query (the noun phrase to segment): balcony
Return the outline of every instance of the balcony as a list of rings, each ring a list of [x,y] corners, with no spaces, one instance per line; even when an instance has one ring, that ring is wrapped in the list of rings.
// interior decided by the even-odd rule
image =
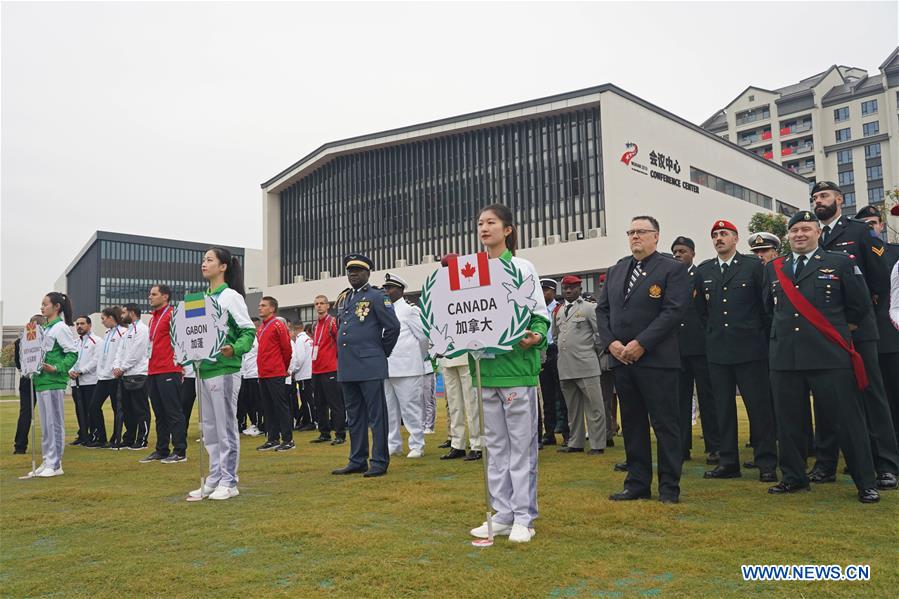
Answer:
[[[813,151],[813,144],[810,142],[794,146],[783,147],[781,150],[781,156],[790,156],[802,154]]]
[[[748,135],[743,135],[738,138],[738,146],[744,147],[763,142],[769,141],[772,136],[770,129],[766,130],[756,131]]]
[[[796,174],[800,174],[801,175],[809,173],[814,172],[816,166],[812,165],[793,165],[787,167],[788,170]]]
[[[768,160],[773,160],[773,151],[769,150],[769,151],[762,153],[762,157]]]
[[[802,133],[812,130],[812,126],[811,122],[806,122],[786,127],[782,127],[779,132],[781,137]]]
[[[765,113],[761,112],[753,112],[747,114],[741,115],[736,118],[736,126],[740,126],[746,124],[764,120],[770,119],[770,112]]]

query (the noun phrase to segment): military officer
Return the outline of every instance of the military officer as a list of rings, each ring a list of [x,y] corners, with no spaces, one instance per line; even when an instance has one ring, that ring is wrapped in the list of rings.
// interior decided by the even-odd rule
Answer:
[[[887,397],[890,408],[894,430],[899,438],[899,331],[892,324],[889,317],[889,312],[891,305],[888,294],[885,298],[881,296],[875,309],[876,317],[880,338],[878,342],[878,358]],[[869,205],[863,208],[857,213],[855,218],[868,222],[872,226],[871,233],[879,237],[883,235],[886,225],[882,218],[879,210],[873,206]],[[885,257],[890,272],[899,259],[899,244],[886,243]],[[899,206],[892,208],[899,214]]]
[[[557,430],[562,433],[563,445],[567,444],[569,436],[569,430],[567,420],[567,409],[561,393],[557,362],[558,354],[558,346],[550,328],[547,334],[547,348],[540,372],[540,385],[543,402],[542,423],[544,432],[541,441],[542,445],[556,445],[557,441],[555,434]],[[558,287],[557,281],[551,278],[542,278],[540,281],[549,314],[552,318],[561,305],[556,298]],[[557,417],[561,408],[563,418],[561,423]]]
[[[337,375],[345,400],[350,441],[349,463],[344,467],[333,471],[332,474],[364,473],[365,478],[385,475],[389,464],[387,408],[384,390],[384,379],[388,378],[388,358],[397,342],[400,331],[400,325],[390,300],[381,289],[368,284],[373,264],[369,258],[361,254],[349,254],[344,260],[348,280],[351,287],[345,290],[337,300],[337,316],[339,320],[337,340],[338,356]],[[369,427],[372,431],[371,458],[369,466]]]
[[[776,235],[766,232],[758,232],[751,235],[749,241],[750,250],[761,260],[763,264],[766,264],[778,256],[780,252],[781,240]]]
[[[772,403],[768,380],[767,351],[768,322],[761,302],[764,277],[763,265],[758,258],[739,253],[736,248],[739,238],[736,226],[725,220],[716,220],[711,229],[711,237],[717,256],[700,264],[695,277],[695,303],[706,334],[710,377],[716,404],[716,412],[720,437],[719,465],[704,474],[705,478],[720,479],[741,477],[738,441],[736,402],[736,387],[740,389],[750,423],[750,438],[753,442],[754,462],[760,471],[759,480],[763,482],[776,482],[777,457]]]
[[[777,409],[777,427],[783,481],[767,490],[773,495],[809,490],[809,478],[805,471],[803,409],[811,389],[819,412],[831,414],[840,424],[837,428],[838,444],[845,456],[858,490],[859,501],[870,504],[879,501],[870,446],[865,433],[865,420],[861,395],[856,392],[859,385],[864,385],[868,368],[852,348],[850,328],[859,323],[872,311],[872,304],[862,278],[856,275],[853,261],[838,253],[825,251],[818,246],[821,229],[815,215],[809,211],[800,211],[789,220],[789,239],[793,253],[767,264],[764,300],[766,309],[772,316],[770,359],[771,378]]]
[[[874,305],[878,306],[881,299],[888,304],[889,288],[889,271],[885,254],[886,250],[881,239],[871,234],[870,224],[842,215],[843,194],[833,182],[820,181],[812,188],[811,195],[812,209],[823,227],[819,244],[826,250],[841,252],[852,259],[863,275]],[[899,484],[896,476],[899,471],[899,450],[878,358],[878,343],[879,335],[875,313],[871,310],[852,333],[853,345],[868,367],[869,386],[864,390],[864,406],[877,477],[877,486],[881,489],[895,489]],[[815,402],[817,443],[816,462],[810,475],[812,483],[834,482],[838,457],[837,426],[830,413],[822,413]]]
[[[600,383],[600,367],[595,305],[582,299],[582,280],[576,275],[567,275],[561,280],[565,304],[553,313],[552,336],[558,346],[558,370],[561,387],[568,413],[570,436],[567,446],[559,449],[560,453],[584,452],[585,439],[585,419],[591,447],[589,453],[595,455],[604,453],[606,442],[605,410]]]
[[[705,447],[707,464],[714,465],[718,463],[719,440],[714,398],[709,375],[704,332],[695,305],[690,301],[686,317],[678,329],[678,341],[681,359],[681,368],[679,374],[679,420],[681,431],[683,456],[686,461],[691,459],[690,451],[692,446],[692,404],[695,384],[699,406],[701,426]],[[693,263],[695,256],[695,242],[690,238],[679,236],[673,242],[671,248],[674,258],[686,266],[690,287],[695,292],[696,267]]]

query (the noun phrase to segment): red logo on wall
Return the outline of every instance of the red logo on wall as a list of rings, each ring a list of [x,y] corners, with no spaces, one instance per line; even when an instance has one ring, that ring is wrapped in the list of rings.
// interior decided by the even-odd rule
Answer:
[[[638,147],[636,143],[629,142],[625,144],[626,146],[626,151],[621,155],[620,161],[626,165],[629,165],[632,159],[636,156],[638,152]]]

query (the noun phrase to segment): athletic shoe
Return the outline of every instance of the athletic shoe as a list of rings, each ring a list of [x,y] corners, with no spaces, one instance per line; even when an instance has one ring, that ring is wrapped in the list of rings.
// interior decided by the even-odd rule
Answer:
[[[250,428],[250,436],[256,437],[261,435],[265,433],[256,427],[256,425],[252,425]]]
[[[108,443],[102,443],[98,441],[91,441],[83,445],[87,448],[92,449],[105,448],[103,449],[109,448]]]
[[[524,527],[523,525],[513,524],[509,536],[509,542],[522,543],[529,542],[535,534],[535,532],[533,528]]]
[[[218,486],[209,496],[210,499],[215,500],[226,500],[239,495],[238,487],[232,487]]]
[[[345,437],[338,437],[333,440],[330,444],[334,446],[344,444],[346,441]]]
[[[35,468],[35,469],[20,477],[20,479],[26,479],[35,477],[40,475],[40,473],[47,467],[42,463]]]
[[[511,524],[504,524],[493,522],[493,536],[508,536],[511,532],[513,525]],[[488,538],[488,531],[487,522],[485,522],[480,526],[469,531],[471,535],[478,538]]]
[[[61,467],[57,469],[49,468],[45,468],[34,476],[41,477],[45,478],[58,476],[65,474]]]
[[[155,451],[138,462],[140,463],[150,463],[156,461],[161,461],[167,458],[169,456],[162,456],[159,452]]]
[[[408,458],[421,458],[423,455],[423,450],[419,449],[411,449],[407,455],[405,456]]]
[[[274,450],[277,452],[288,451],[296,448],[295,442],[291,440],[287,443],[283,443],[277,446]]]
[[[201,488],[193,490],[188,493],[188,501],[197,501],[208,497],[217,489],[215,488],[204,484]]]
[[[425,434],[434,434],[434,429],[430,428],[425,428],[423,432]]]
[[[114,442],[112,441],[108,443],[108,445],[104,448],[117,451],[126,447],[126,445],[122,443],[118,442]]]
[[[267,442],[257,448],[258,451],[265,451],[272,450],[280,446],[280,444],[276,442],[267,441]]]
[[[161,460],[161,464],[170,464],[186,462],[186,456],[181,455],[173,453]]]
[[[389,454],[391,456],[396,456],[398,457],[403,455],[403,452],[401,448],[400,450],[390,451]]]
[[[331,438],[330,435],[320,435],[320,436],[316,438],[311,440],[310,443],[316,444],[319,443],[331,442]]]
[[[147,448],[148,447],[148,443],[146,442],[142,442],[144,443],[136,443],[131,445],[127,447],[126,448],[133,451],[139,451]]]

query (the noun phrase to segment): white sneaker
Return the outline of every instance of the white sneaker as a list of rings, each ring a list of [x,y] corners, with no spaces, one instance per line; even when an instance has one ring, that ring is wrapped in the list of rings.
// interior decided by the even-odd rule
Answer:
[[[493,536],[506,536],[510,535],[513,525],[493,522]],[[480,538],[488,538],[488,528],[486,520],[481,526],[470,530],[470,534],[475,537]]]
[[[262,434],[255,425],[250,425],[247,430],[243,431],[250,436],[254,437],[258,436]]]
[[[403,454],[402,448],[398,450],[388,452],[390,456],[402,456]]]
[[[46,467],[44,463],[40,464],[33,470],[18,478],[23,480],[39,476]]]
[[[58,476],[64,474],[63,470],[61,467],[57,469],[46,467],[35,475],[37,477],[42,477],[46,478]]]
[[[423,432],[425,434],[434,434],[434,429],[430,428],[425,428]]]
[[[210,499],[215,500],[226,500],[239,495],[238,487],[232,487],[218,486],[209,496]]]
[[[535,534],[535,530],[532,528],[528,528],[518,524],[514,524],[511,528],[509,535],[509,541],[511,542],[522,543],[529,542]]]
[[[187,499],[189,501],[198,501],[204,499],[208,497],[214,492],[215,488],[204,484],[203,487],[189,492]]]
[[[423,450],[421,449],[411,449],[407,455],[405,456],[408,458],[421,458],[423,455]]]

